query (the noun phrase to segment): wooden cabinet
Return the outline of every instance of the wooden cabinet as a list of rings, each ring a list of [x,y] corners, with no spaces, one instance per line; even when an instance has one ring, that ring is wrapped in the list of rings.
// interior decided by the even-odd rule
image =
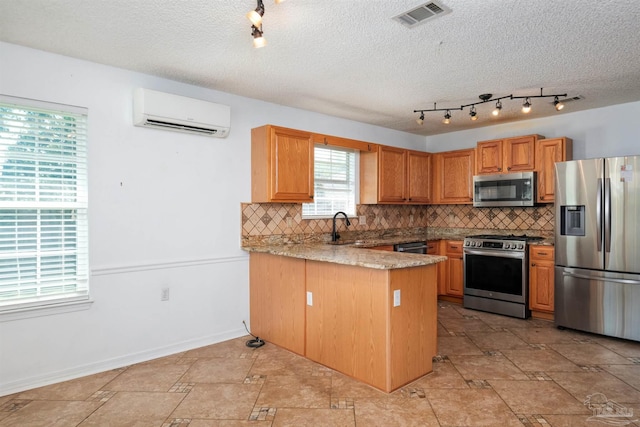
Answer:
[[[537,187],[537,201],[540,203],[550,203],[555,201],[555,163],[565,161],[572,160],[573,149],[572,148],[572,141],[570,138],[563,137],[551,139],[541,139],[536,142],[536,167],[538,184]]]
[[[381,246],[377,246],[369,248],[369,249],[387,251],[394,251],[394,245],[379,245]]]
[[[446,241],[446,251],[445,255],[448,257],[447,266],[447,276],[445,284],[445,294],[450,296],[461,297],[463,296],[463,277],[464,272],[462,246],[463,248],[463,241]]]
[[[313,294],[313,305],[306,305],[306,357],[389,393],[432,370],[432,358],[436,353],[437,327],[437,309],[435,279],[435,265],[400,269],[382,270],[307,260],[306,278],[307,290]],[[400,294],[399,304],[394,303],[395,292]]]
[[[376,152],[361,152],[361,166],[360,200],[362,204],[425,204],[431,202],[431,153],[422,152],[381,145]]]
[[[534,316],[539,312],[549,314],[554,313],[554,248],[551,246],[537,245],[531,245],[529,255],[529,307],[532,311]],[[549,317],[543,315],[538,317]]]
[[[312,202],[314,191],[313,144],[312,133],[267,125],[252,129],[252,149],[251,153],[252,185],[252,203],[269,202]]]
[[[301,355],[305,355],[305,260],[260,253],[250,253],[250,320],[252,332],[263,339]]]
[[[434,158],[436,166],[435,171],[435,192],[434,203],[443,204],[472,204],[473,200],[473,178],[475,167],[475,149],[465,149],[434,154]]]
[[[477,164],[476,168],[477,174],[495,174],[531,171],[535,170],[535,157],[536,151],[535,144],[537,140],[544,137],[538,135],[523,136],[496,140],[478,142],[477,147]]]

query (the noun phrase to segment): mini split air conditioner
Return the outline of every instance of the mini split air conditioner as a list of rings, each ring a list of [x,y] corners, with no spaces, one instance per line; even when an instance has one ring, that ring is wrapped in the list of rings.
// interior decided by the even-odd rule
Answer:
[[[222,138],[228,136],[230,125],[230,107],[197,99],[159,92],[146,89],[139,88],[134,90],[133,103],[133,122],[135,126],[151,127],[187,133],[197,133],[203,135]]]

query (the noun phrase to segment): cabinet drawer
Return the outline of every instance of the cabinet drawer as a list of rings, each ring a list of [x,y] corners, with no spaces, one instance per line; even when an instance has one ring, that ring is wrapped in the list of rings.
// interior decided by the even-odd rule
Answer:
[[[547,260],[554,261],[554,248],[550,246],[531,246],[530,258],[534,258],[540,260]]]
[[[448,241],[446,245],[446,253],[462,254],[463,242],[464,241]]]
[[[437,254],[438,252],[438,241],[427,241],[427,254]]]

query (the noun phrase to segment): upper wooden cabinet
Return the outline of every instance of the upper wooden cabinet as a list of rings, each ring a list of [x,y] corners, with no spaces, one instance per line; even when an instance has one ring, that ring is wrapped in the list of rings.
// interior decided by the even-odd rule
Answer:
[[[553,139],[541,139],[536,142],[536,170],[538,175],[537,196],[538,203],[550,203],[555,201],[555,163],[565,161],[572,160],[572,141],[570,138],[562,137]]]
[[[269,202],[312,202],[314,191],[314,163],[312,133],[267,125],[252,129],[252,145],[251,158],[252,180],[252,203]]]
[[[434,154],[435,168],[435,192],[434,203],[443,204],[472,204],[473,200],[473,178],[475,166],[475,149],[465,149],[439,153]]]
[[[431,159],[432,155],[428,153],[380,145],[377,152],[361,152],[361,167],[360,200],[362,204],[390,203],[399,204],[418,204],[431,202]]]
[[[525,136],[478,142],[477,147],[477,174],[495,174],[531,171],[535,170],[535,142],[543,137],[539,135],[529,135]]]

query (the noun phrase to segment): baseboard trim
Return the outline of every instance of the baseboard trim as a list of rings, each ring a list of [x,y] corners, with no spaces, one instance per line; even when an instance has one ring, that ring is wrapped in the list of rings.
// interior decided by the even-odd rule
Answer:
[[[181,352],[225,341],[247,335],[245,328],[238,329],[185,341],[145,351],[95,362],[72,368],[10,382],[0,384],[0,397],[36,388],[82,377],[143,362]]]

